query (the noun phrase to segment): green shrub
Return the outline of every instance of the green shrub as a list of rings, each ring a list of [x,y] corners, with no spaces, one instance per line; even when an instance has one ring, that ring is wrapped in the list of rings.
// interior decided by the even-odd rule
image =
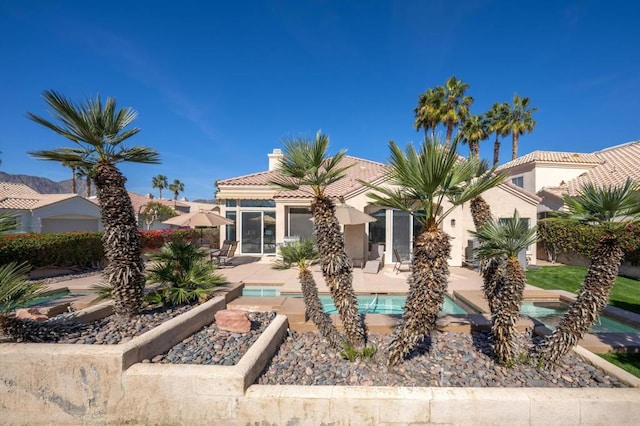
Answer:
[[[29,262],[33,267],[62,266],[93,266],[101,263],[104,258],[101,232],[72,232],[70,233],[61,233],[41,234],[37,233],[8,235],[0,237],[0,265],[12,262]]]
[[[581,224],[577,222],[564,219],[553,218],[549,218],[538,221],[538,234],[544,249],[554,257],[556,253],[575,253],[590,258],[594,248],[601,236],[603,231],[597,227]],[[625,259],[635,265],[640,264],[640,225],[629,225],[624,229],[619,236],[622,242],[622,246],[625,253]]]

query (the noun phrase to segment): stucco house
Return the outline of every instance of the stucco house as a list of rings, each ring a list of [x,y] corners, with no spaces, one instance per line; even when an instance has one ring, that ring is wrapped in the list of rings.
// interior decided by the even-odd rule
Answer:
[[[640,183],[640,141],[635,141],[590,153],[580,153],[545,151],[536,151],[504,164],[498,168],[507,174],[512,183],[540,196],[542,201],[538,207],[538,217],[543,219],[549,212],[561,210],[564,206],[563,197],[567,195],[576,195],[583,184],[590,182],[600,187],[617,186],[625,182],[628,177]]]
[[[75,194],[40,194],[26,185],[17,183],[0,182],[0,211],[15,216],[17,224],[17,229],[14,233],[50,233],[80,231],[101,231],[102,227],[99,208],[95,203]]]
[[[234,220],[236,224],[224,226],[221,232],[221,239],[235,240],[239,242],[236,254],[275,255],[278,245],[291,239],[311,236],[313,229],[310,210],[311,194],[303,189],[294,191],[284,190],[269,183],[277,174],[277,165],[283,153],[276,148],[268,157],[268,169],[257,173],[220,180],[216,182],[217,190],[216,198],[220,206],[220,214]],[[343,202],[376,218],[375,222],[357,225],[343,225],[347,255],[354,259],[367,258],[371,243],[384,246],[384,263],[393,264],[393,249],[397,249],[402,258],[409,258],[414,234],[419,230],[417,221],[405,212],[373,205],[367,195],[368,189],[358,182],[362,180],[375,184],[383,184],[387,166],[381,163],[346,155],[340,166],[350,165],[345,178],[329,186],[326,192],[339,203]],[[529,219],[531,227],[537,224],[536,211],[540,198],[534,194],[509,182],[504,183],[485,193],[484,197],[491,206],[493,214],[498,217],[511,217],[515,207],[522,217]],[[467,232],[474,229],[468,204],[454,210],[442,225],[444,230],[453,238],[450,266],[461,266],[465,258],[465,250],[471,238]],[[532,246],[529,258],[535,263],[536,249]]]

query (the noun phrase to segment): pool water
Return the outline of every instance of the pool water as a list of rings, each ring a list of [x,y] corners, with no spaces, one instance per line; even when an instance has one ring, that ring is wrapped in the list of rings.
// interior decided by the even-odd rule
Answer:
[[[251,297],[271,297],[280,296],[280,291],[279,287],[275,286],[245,286],[241,295]]]
[[[406,300],[406,295],[381,295],[374,294],[370,295],[357,295],[359,313],[386,314],[392,314],[399,315],[403,314],[404,307]],[[445,298],[441,312],[442,315],[451,314],[466,314],[467,312],[448,297]],[[331,297],[327,295],[320,296],[325,313],[333,314],[338,312]]]
[[[522,305],[520,313],[536,319],[552,330],[557,327],[562,317],[568,308],[568,304],[561,302],[547,302],[525,301]],[[599,319],[589,330],[590,333],[640,333],[640,329],[626,324],[609,317],[605,315],[601,315]]]

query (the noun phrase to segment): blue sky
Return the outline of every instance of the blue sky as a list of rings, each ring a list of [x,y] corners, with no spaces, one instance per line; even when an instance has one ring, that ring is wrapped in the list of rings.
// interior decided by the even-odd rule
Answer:
[[[472,113],[484,113],[494,102],[510,101],[515,92],[531,98],[537,124],[533,133],[520,137],[520,155],[537,149],[588,152],[640,139],[640,32],[640,7],[637,2],[561,1],[278,1],[209,2],[127,1],[26,1],[0,3],[0,121],[1,171],[42,176],[58,181],[69,178],[69,168],[29,158],[27,151],[69,146],[70,142],[26,118],[27,110],[48,117],[41,91],[52,88],[79,102],[96,95],[116,97],[119,107],[130,106],[140,113],[136,125],[143,130],[129,142],[154,148],[161,153],[161,165],[122,165],[129,190],[142,194],[152,192],[151,179],[159,173],[184,182],[187,199],[213,198],[215,180],[266,170],[268,153],[282,146],[282,137],[313,136],[320,129],[331,137],[331,154],[344,147],[350,155],[385,162],[387,158],[390,138],[402,145],[422,139],[412,126],[418,95],[454,75],[471,85],[467,93],[475,98]],[[510,160],[510,138],[502,140],[501,163]],[[492,138],[480,146],[481,157],[490,158]]]

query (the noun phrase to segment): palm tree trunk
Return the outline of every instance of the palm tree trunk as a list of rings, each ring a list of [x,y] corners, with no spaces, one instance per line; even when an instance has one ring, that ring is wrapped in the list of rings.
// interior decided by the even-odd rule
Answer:
[[[77,190],[76,192],[76,168],[72,166],[71,168],[72,172],[71,185],[71,190],[73,194],[76,194]]]
[[[519,137],[518,133],[516,131],[512,132],[512,160],[516,159],[518,155],[518,141]]]
[[[571,305],[561,320],[557,329],[542,342],[539,347],[535,349],[535,356],[539,357],[543,362],[556,363],[573,347],[579,342],[598,318],[601,312],[607,305],[611,290],[615,282],[624,254],[617,237],[613,235],[605,235],[599,241],[594,251],[591,263],[587,274],[575,300]]]
[[[322,264],[322,270],[323,276],[329,288],[344,327],[349,343],[355,347],[360,347],[365,344],[366,336],[365,327],[358,311],[357,300],[352,284],[352,265],[345,252],[344,241],[338,222],[335,216],[335,206],[330,198],[316,197],[311,207],[314,219],[314,232],[316,236],[318,250]]]
[[[86,197],[89,198],[91,197],[91,178],[92,177],[88,176],[86,178]]]
[[[495,300],[495,312],[492,313],[492,331],[494,351],[497,358],[500,363],[510,365],[515,359],[515,339],[517,332],[516,325],[519,318],[519,313],[525,285],[525,276],[524,271],[517,258],[508,258],[506,262],[506,270],[502,281],[502,285],[496,288],[497,297]]]
[[[445,146],[447,149],[450,147],[451,137],[452,139],[453,125],[449,123],[448,123],[447,125],[446,132]]]
[[[405,356],[410,353],[418,342],[435,329],[437,319],[444,301],[449,273],[448,260],[451,249],[448,235],[442,229],[437,228],[432,230],[426,230],[420,234],[416,241],[411,275],[408,280],[409,290],[401,322],[397,326],[392,334],[389,346],[389,365],[391,366],[399,364]]]
[[[493,158],[493,166],[497,166],[499,162],[499,157],[500,143],[498,133],[496,133],[496,138],[494,143]]]
[[[470,204],[470,208],[472,217],[476,230],[478,230],[485,224],[490,221],[492,216],[490,207],[487,203],[482,196],[477,196],[471,200]]]
[[[142,306],[144,285],[144,266],[142,260],[138,228],[130,198],[125,188],[126,179],[114,165],[107,163],[98,163],[95,168],[95,181],[104,230],[103,243],[108,264],[104,272],[105,280],[113,287],[114,308],[117,315],[131,316],[137,314]]]
[[[338,331],[331,319],[324,311],[318,295],[317,286],[313,277],[312,272],[308,269],[300,269],[299,278],[301,285],[302,292],[308,316],[316,326],[323,337],[325,337],[331,346],[336,349],[342,349],[345,342],[344,338]]]

